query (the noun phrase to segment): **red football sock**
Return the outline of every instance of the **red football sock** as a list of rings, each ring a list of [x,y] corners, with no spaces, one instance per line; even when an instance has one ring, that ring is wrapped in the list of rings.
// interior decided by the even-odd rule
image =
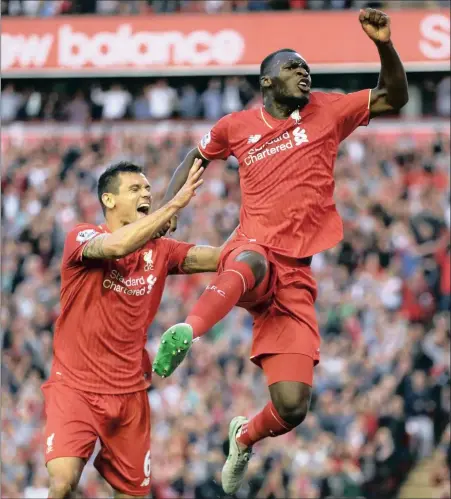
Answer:
[[[187,318],[185,322],[192,326],[194,338],[202,336],[225,316],[236,304],[244,293],[254,287],[255,283],[255,279],[251,269],[247,264],[243,262],[231,261],[228,265],[227,262],[224,271],[215,278],[209,285],[194,306]]]
[[[269,436],[274,437],[285,434],[291,431],[295,427],[282,419],[277,412],[272,402],[269,402],[260,413],[259,413],[246,424],[241,429],[239,437],[237,437],[237,441],[249,447],[261,440]]]

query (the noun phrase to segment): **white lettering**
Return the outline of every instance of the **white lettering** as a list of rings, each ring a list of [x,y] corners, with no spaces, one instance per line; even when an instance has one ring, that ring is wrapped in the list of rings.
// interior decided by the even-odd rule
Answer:
[[[234,30],[228,29],[219,31],[213,38],[213,44],[211,50],[212,60],[224,65],[236,63],[243,55],[245,47],[245,43],[243,38],[240,33]]]
[[[147,283],[146,282],[143,276],[134,279],[130,278],[126,279],[116,270],[112,270],[110,273],[110,277],[118,281],[126,287],[143,286]]]
[[[210,285],[208,286],[207,286],[206,290],[211,290],[217,293],[221,296],[224,297],[226,296],[224,291],[221,290],[214,285]]]
[[[267,142],[268,145],[278,142],[282,141],[284,139],[289,139],[290,137],[288,130],[281,135],[280,136],[273,139]]]
[[[196,30],[186,34],[179,31],[155,32],[142,31],[133,33],[131,24],[120,24],[115,32],[99,32],[91,36],[79,31],[75,31],[68,23],[59,28],[58,63],[65,67],[78,68],[87,64],[92,64],[97,67],[128,64],[141,67],[151,65],[187,64],[201,66],[213,63],[220,64],[234,64],[240,60],[244,51],[244,41],[240,33],[234,30],[224,30],[214,33],[202,30]]]
[[[293,143],[291,139],[285,143],[279,144],[275,147],[272,147],[268,149],[261,150],[266,144],[262,147],[256,148],[251,149],[248,154],[244,161],[247,166],[253,164],[257,161],[276,154],[282,151],[288,150],[293,148]],[[286,132],[288,137],[290,137],[288,132]],[[256,152],[260,151],[262,152]]]
[[[449,17],[439,14],[432,14],[425,17],[420,24],[420,32],[423,38],[419,42],[419,47],[423,55],[429,59],[450,59],[450,21]]]
[[[103,287],[110,290],[130,296],[142,296],[150,291],[146,287],[146,282],[143,276],[134,279],[130,278],[126,279],[116,270],[112,270],[110,273],[109,278],[104,279],[103,283]]]
[[[53,37],[50,33],[40,36],[33,34],[28,36],[24,35],[10,35],[6,33],[1,35],[1,70],[8,69],[16,64],[21,68],[30,66],[35,67],[43,67],[47,61],[53,41]]]
[[[144,474],[146,478],[151,476],[151,460],[150,449],[146,454],[144,461]]]

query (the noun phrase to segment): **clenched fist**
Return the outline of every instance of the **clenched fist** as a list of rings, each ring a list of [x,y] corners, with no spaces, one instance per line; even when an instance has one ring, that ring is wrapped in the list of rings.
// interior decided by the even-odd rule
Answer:
[[[373,9],[360,9],[359,20],[363,29],[370,39],[377,43],[385,43],[389,42],[391,37],[390,22],[390,17],[383,12]]]

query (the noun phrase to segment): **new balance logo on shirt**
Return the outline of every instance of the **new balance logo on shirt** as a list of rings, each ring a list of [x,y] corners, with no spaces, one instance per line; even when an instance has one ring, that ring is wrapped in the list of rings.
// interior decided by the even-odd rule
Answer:
[[[258,135],[253,135],[249,136],[248,140],[248,144],[254,144],[258,142],[262,136],[257,134]]]

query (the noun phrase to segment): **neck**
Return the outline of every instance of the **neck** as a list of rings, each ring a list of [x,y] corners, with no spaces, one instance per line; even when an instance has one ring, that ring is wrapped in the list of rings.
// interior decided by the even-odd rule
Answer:
[[[120,220],[107,215],[105,217],[105,224],[110,232],[113,232],[124,226],[125,224],[120,221]]]
[[[296,108],[287,104],[279,103],[275,101],[269,96],[264,96],[263,102],[265,110],[273,117],[277,119],[287,119]]]

